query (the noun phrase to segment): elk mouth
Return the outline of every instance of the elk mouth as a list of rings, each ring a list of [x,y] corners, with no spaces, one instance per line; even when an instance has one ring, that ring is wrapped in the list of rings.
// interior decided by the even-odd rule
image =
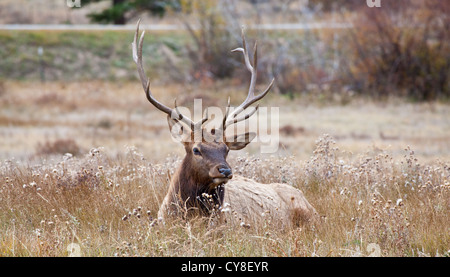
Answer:
[[[216,177],[212,179],[214,184],[219,185],[227,183],[232,177],[232,175],[227,176],[229,177]]]

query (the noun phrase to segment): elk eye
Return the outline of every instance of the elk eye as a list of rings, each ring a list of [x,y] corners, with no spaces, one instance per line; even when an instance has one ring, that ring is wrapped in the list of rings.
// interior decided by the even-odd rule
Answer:
[[[196,147],[193,148],[193,153],[196,155],[201,155],[201,154],[200,150]]]

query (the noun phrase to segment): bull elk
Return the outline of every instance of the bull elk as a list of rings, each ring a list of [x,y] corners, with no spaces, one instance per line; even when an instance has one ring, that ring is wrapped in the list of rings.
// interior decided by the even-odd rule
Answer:
[[[139,76],[148,101],[158,109],[167,115],[168,124],[172,134],[173,129],[176,124],[187,126],[187,134],[181,141],[185,149],[186,154],[179,167],[173,175],[166,195],[158,212],[158,218],[164,221],[168,218],[173,217],[209,216],[213,213],[226,221],[235,221],[246,226],[260,222],[265,218],[284,226],[292,226],[305,221],[309,221],[316,216],[316,211],[306,199],[301,191],[289,185],[276,183],[270,184],[264,184],[239,176],[234,176],[226,159],[229,151],[242,149],[254,139],[256,134],[252,132],[231,136],[226,136],[225,131],[227,127],[247,119],[256,112],[258,105],[250,112],[243,112],[250,106],[263,98],[272,87],[274,79],[262,93],[255,95],[257,59],[257,48],[255,43],[253,59],[253,65],[250,61],[243,31],[242,35],[243,47],[231,51],[243,53],[246,68],[250,71],[251,77],[248,94],[244,102],[230,113],[230,100],[219,128],[206,132],[203,125],[209,120],[207,114],[202,120],[195,122],[180,112],[175,101],[175,108],[170,108],[155,99],[150,89],[150,82],[145,73],[142,61],[142,50],[145,30],[139,37],[139,19],[132,44],[133,58],[137,66]]]

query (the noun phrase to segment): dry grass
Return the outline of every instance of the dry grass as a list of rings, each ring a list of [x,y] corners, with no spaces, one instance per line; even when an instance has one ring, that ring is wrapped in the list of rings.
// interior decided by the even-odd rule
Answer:
[[[268,156],[256,154],[258,146],[248,148],[251,154],[233,153],[229,160],[235,173],[263,182],[282,182],[300,188],[322,217],[321,223],[288,230],[278,230],[266,222],[249,229],[225,225],[212,227],[206,220],[176,221],[161,225],[152,224],[167,188],[169,180],[183,153],[182,149],[169,139],[165,119],[145,102],[140,85],[91,82],[80,84],[49,83],[45,85],[7,82],[0,98],[0,157],[0,256],[67,256],[70,243],[78,243],[83,256],[364,256],[375,254],[386,256],[448,256],[450,247],[449,217],[450,181],[449,144],[448,106],[439,104],[366,104],[356,103],[345,106],[306,106],[300,101],[288,104],[280,117],[281,127],[289,124],[298,131],[282,137],[283,146],[277,155]],[[75,156],[70,154],[38,155],[38,144],[71,138],[83,149],[92,149]],[[155,86],[154,93],[167,104],[185,88],[175,86],[161,87]],[[221,93],[205,92],[220,103],[224,92],[239,101],[238,91],[219,89]],[[270,103],[274,106],[289,103],[286,99],[278,99]],[[188,89],[187,94],[197,94],[196,89]],[[328,131],[333,136],[321,135]]]
[[[296,229],[278,230],[264,222],[250,229],[227,226],[211,226],[204,220],[170,222],[165,225],[153,225],[153,221],[178,159],[169,159],[157,164],[151,163],[133,147],[118,157],[111,158],[101,149],[94,149],[84,157],[78,158],[66,155],[32,166],[10,161],[0,163],[1,233],[0,256],[64,256],[69,254],[67,248],[72,242],[80,245],[81,255],[92,256],[320,256],[364,256],[372,253],[368,245],[375,242],[383,256],[447,256],[450,240],[449,229],[450,168],[448,164],[419,165],[411,150],[406,148],[404,159],[397,163],[388,153],[362,155],[354,163],[340,156],[331,137],[325,136],[318,141],[315,153],[310,160],[303,163],[291,158],[260,159],[249,156],[233,160],[234,171],[262,182],[285,182],[300,188],[322,216],[322,222]],[[268,170],[274,173],[269,176],[264,174]]]

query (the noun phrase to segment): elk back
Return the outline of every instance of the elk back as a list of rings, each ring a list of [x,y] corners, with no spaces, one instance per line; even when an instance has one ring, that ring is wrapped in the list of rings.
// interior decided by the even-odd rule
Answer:
[[[227,222],[237,222],[248,226],[257,225],[265,221],[287,228],[301,225],[317,218],[317,213],[313,206],[309,203],[300,190],[289,185],[280,183],[262,184],[250,179],[239,176],[234,176],[234,178],[225,184],[225,192],[223,213]]]

